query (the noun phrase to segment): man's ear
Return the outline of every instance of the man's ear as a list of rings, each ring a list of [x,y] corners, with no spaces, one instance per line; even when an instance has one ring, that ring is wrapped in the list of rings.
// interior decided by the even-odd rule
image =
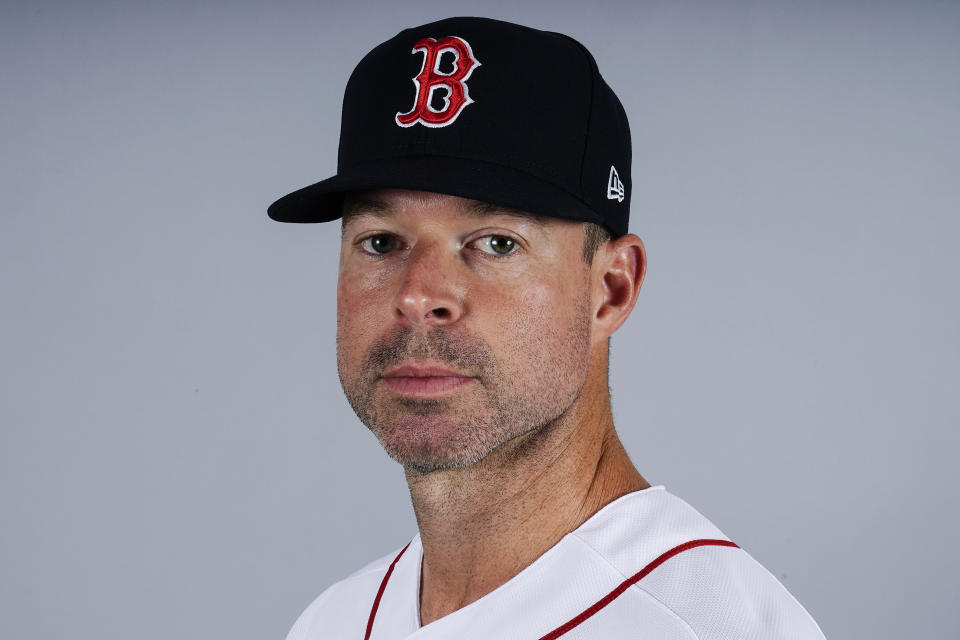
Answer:
[[[599,342],[608,338],[624,323],[635,305],[646,270],[646,255],[642,240],[634,234],[628,234],[609,241],[597,251],[593,265],[594,299],[595,314],[593,319],[595,340]]]

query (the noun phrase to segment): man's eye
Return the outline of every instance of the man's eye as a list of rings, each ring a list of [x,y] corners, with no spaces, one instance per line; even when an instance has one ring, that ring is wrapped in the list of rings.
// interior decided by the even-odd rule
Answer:
[[[498,235],[490,235],[481,238],[475,241],[483,252],[493,255],[508,255],[516,249],[516,242],[512,239],[506,236]]]
[[[379,254],[385,254],[396,249],[398,244],[398,240],[395,236],[387,234],[378,234],[362,240],[360,244],[363,249],[370,253]]]

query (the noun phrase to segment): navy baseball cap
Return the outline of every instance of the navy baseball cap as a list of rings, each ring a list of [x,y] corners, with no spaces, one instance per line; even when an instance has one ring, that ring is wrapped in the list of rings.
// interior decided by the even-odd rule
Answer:
[[[404,30],[365,55],[348,80],[343,102],[337,175],[281,197],[268,208],[268,216],[281,222],[323,222],[341,218],[344,193],[360,189],[403,188],[455,195],[545,216],[598,223],[617,236],[627,233],[629,219],[631,147],[629,124],[621,103],[599,73],[595,60],[583,45],[568,36],[486,18],[465,17],[447,19]]]

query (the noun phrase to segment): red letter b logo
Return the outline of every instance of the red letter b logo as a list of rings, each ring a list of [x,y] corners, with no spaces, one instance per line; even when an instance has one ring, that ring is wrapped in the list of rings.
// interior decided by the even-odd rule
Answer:
[[[421,50],[424,54],[423,66],[420,72],[413,80],[417,90],[413,109],[407,113],[396,113],[395,121],[402,127],[409,127],[418,122],[429,127],[441,127],[451,124],[465,107],[473,102],[470,97],[465,83],[475,67],[480,66],[480,62],[473,56],[471,46],[464,40],[453,35],[436,40],[432,38],[425,38],[414,44],[413,53]],[[448,74],[439,71],[442,54],[448,51],[455,55],[453,72]],[[436,90],[445,91],[443,109],[436,110],[431,103]]]

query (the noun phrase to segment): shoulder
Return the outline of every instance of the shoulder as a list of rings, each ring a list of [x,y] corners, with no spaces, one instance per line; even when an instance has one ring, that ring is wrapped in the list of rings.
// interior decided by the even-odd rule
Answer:
[[[329,587],[313,600],[297,619],[285,640],[304,640],[329,637],[346,637],[356,634],[357,629],[362,629],[369,615],[373,597],[391,564],[401,550],[399,548],[370,563]]]
[[[823,640],[823,635],[816,623],[804,608],[771,573],[745,551],[734,544],[710,521],[687,503],[659,485],[609,504],[577,532],[578,537],[619,573],[632,588],[655,600],[686,624],[698,640]]]
[[[703,546],[686,550],[669,559],[636,584],[637,587],[660,602],[688,624],[700,640],[725,640],[735,638],[739,640],[823,640],[824,636],[815,621],[793,595],[764,567],[745,551],[739,547]]]

